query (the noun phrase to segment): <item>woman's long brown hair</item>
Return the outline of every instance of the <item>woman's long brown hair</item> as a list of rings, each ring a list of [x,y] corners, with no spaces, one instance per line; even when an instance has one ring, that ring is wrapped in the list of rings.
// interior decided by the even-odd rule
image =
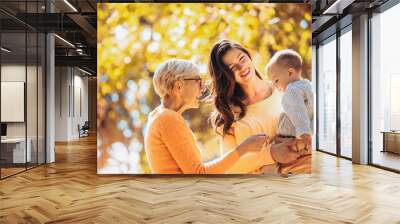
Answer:
[[[222,135],[231,134],[230,129],[235,119],[233,107],[241,108],[238,119],[240,119],[246,115],[246,105],[242,102],[245,98],[244,92],[238,83],[236,83],[233,72],[229,68],[228,66],[223,63],[223,57],[230,49],[238,49],[242,51],[251,58],[249,51],[239,44],[229,40],[219,40],[213,47],[210,56],[208,68],[213,82],[213,90],[215,109],[211,116],[211,122],[215,129],[216,129],[222,125],[223,129]],[[263,79],[256,69],[256,75],[261,79]]]

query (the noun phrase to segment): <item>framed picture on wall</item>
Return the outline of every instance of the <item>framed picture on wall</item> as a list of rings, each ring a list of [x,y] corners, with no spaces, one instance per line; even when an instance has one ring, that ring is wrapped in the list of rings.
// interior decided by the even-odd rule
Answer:
[[[312,88],[309,81],[311,74],[311,8],[309,4],[221,3],[98,3],[98,91],[98,133],[97,162],[99,174],[196,174],[311,173],[311,150],[312,122],[313,105]],[[282,132],[285,118],[289,125],[289,111],[283,112],[281,98],[285,96],[283,84],[275,82],[276,69],[288,69],[279,65],[286,57],[290,58],[290,67],[294,69],[299,85],[310,90],[301,102],[306,109],[304,116],[307,122],[304,133],[294,131]],[[260,98],[246,98],[246,83],[258,86]],[[302,149],[301,160],[289,159],[294,150],[285,144]],[[252,124],[249,120],[258,120]]]

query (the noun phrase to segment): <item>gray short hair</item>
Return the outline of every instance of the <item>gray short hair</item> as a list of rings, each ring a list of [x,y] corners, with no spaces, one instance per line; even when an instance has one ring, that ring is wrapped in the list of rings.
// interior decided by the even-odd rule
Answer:
[[[171,93],[172,88],[175,81],[184,79],[185,78],[194,78],[199,75],[199,68],[193,63],[189,61],[181,59],[171,59],[162,63],[156,70],[153,77],[153,85],[155,90],[158,95],[162,98]]]

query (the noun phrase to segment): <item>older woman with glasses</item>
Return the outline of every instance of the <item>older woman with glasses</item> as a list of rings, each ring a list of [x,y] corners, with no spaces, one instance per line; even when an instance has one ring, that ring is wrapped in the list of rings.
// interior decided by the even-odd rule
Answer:
[[[219,174],[226,173],[243,155],[253,152],[258,152],[264,149],[263,145],[268,141],[266,135],[253,135],[243,141],[242,143],[228,151],[219,158],[206,163],[202,162],[201,154],[193,133],[186,123],[182,115],[183,112],[192,108],[198,108],[203,85],[199,73],[198,67],[189,61],[178,59],[172,59],[161,64],[156,71],[153,78],[154,89],[161,99],[161,104],[149,114],[148,122],[145,137],[145,148],[147,157],[152,173],[161,174]]]

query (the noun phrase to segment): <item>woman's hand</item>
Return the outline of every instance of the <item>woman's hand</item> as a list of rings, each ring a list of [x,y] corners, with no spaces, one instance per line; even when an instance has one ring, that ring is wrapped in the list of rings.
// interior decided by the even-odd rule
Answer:
[[[252,152],[258,152],[262,150],[269,139],[265,134],[260,134],[258,135],[254,135],[249,137],[239,144],[236,148],[240,155],[241,156],[247,153]]]
[[[285,139],[281,138],[279,143],[276,143],[272,144],[271,149],[271,157],[273,158],[275,162],[284,163],[282,164],[291,163],[297,160],[300,156],[300,154],[295,150],[293,149],[296,149],[296,143],[297,143],[296,139]]]
[[[312,141],[311,136],[307,135],[309,136],[300,136],[300,138],[296,139],[296,143],[290,146],[290,148],[294,151],[298,152],[301,156],[308,155],[310,155],[312,152]],[[286,138],[277,136],[273,139],[275,143],[280,143],[288,141],[288,139],[295,139],[294,137],[292,138]]]

